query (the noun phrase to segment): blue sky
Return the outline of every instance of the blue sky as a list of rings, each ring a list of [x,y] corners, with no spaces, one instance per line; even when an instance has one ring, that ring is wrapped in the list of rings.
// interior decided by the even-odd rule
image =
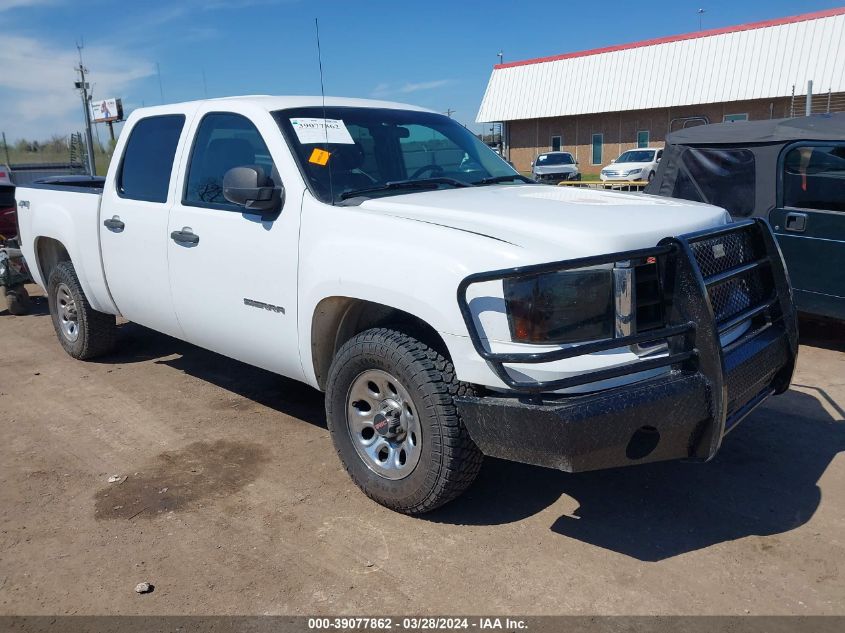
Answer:
[[[123,97],[126,110],[162,102],[155,64],[159,64],[165,102],[240,94],[320,94],[314,35],[314,17],[320,20],[326,94],[387,99],[413,103],[441,111],[453,109],[455,118],[477,130],[474,118],[499,49],[507,61],[563,53],[698,30],[698,8],[704,8],[703,28],[714,28],[842,6],[842,1],[799,0],[649,0],[645,2],[567,2],[488,0],[483,2],[348,0],[201,0],[126,2],[51,0],[0,0],[0,127],[11,141],[20,137],[41,138],[81,129],[81,103],[72,86],[77,55],[75,43],[84,37],[84,54],[96,98]]]

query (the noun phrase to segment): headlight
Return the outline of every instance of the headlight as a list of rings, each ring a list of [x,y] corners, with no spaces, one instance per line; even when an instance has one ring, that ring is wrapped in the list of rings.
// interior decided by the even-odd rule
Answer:
[[[642,168],[638,169],[634,169],[627,171],[625,175],[628,176],[638,174],[642,172]]]
[[[514,341],[529,343],[569,343],[604,339],[613,337],[615,322],[612,270],[608,269],[590,269],[575,271],[566,271],[515,279],[505,279],[503,283],[511,336]]]

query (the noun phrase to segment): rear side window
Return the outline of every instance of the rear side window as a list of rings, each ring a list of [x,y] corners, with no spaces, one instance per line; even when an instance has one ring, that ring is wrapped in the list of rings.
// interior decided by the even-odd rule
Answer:
[[[268,178],[273,178],[274,165],[268,149],[255,125],[244,116],[232,113],[210,113],[204,117],[197,131],[196,138],[190,159],[187,183],[183,202],[188,205],[231,210],[242,212],[243,208],[227,202],[223,195],[223,180],[227,171],[235,167],[250,166],[259,166]]]
[[[165,115],[142,119],[133,128],[126,146],[118,178],[118,192],[121,197],[136,200],[161,203],[166,203],[175,153],[185,120],[184,115]]]
[[[784,159],[783,168],[783,206],[790,207],[845,212],[845,144],[833,146],[814,146],[796,147],[788,151]]]
[[[706,202],[727,209],[733,216],[748,216],[753,213],[755,201],[756,175],[754,154],[746,149],[689,148],[683,155],[682,163],[688,172],[689,177]],[[687,196],[677,196],[695,199]]]

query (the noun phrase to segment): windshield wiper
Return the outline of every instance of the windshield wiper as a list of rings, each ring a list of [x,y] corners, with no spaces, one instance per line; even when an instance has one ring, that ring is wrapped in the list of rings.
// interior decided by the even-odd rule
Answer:
[[[533,183],[536,182],[520,174],[512,174],[510,175],[505,175],[501,176],[484,178],[475,182],[471,183],[476,186],[483,185],[494,184],[518,180],[522,181],[524,183]]]
[[[381,185],[343,192],[339,197],[343,200],[371,193],[400,189],[427,188],[435,188],[439,185],[450,185],[456,187],[468,187],[469,184],[456,179],[445,177],[433,177],[431,178],[402,180],[398,181],[391,181]]]

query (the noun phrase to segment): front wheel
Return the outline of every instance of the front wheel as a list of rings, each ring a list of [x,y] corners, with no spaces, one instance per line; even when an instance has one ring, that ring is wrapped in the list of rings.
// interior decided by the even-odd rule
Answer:
[[[95,311],[90,305],[83,292],[73,266],[70,262],[59,262],[50,275],[47,288],[49,309],[54,327],[60,343],[68,354],[76,359],[85,360],[109,353],[114,345],[116,330],[115,316]]]
[[[373,500],[391,509],[408,514],[419,514],[435,509],[460,495],[474,480],[480,469],[482,456],[461,422],[453,397],[467,392],[468,388],[456,379],[452,363],[436,351],[412,337],[390,329],[372,329],[359,334],[343,345],[336,355],[329,372],[326,399],[328,425],[337,453],[354,482]]]

